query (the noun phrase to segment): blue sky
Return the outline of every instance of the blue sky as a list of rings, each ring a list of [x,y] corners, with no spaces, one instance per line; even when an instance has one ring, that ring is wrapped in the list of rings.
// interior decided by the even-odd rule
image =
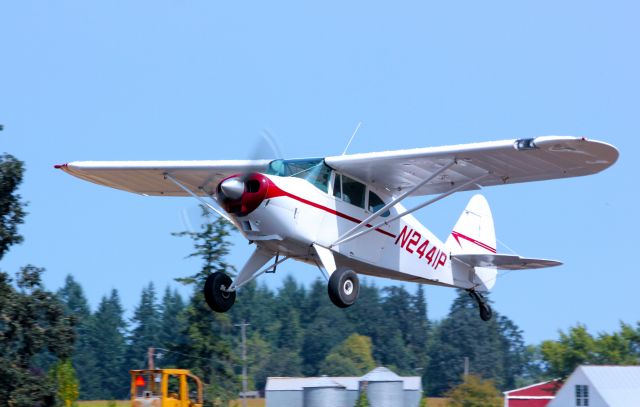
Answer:
[[[191,199],[142,197],[85,183],[52,168],[53,164],[76,160],[248,159],[264,128],[274,134],[287,158],[340,154],[359,120],[364,122],[349,152],[363,152],[550,135],[576,135],[610,142],[621,150],[621,160],[606,172],[585,178],[490,188],[483,191],[493,208],[498,238],[522,255],[560,259],[566,263],[561,268],[510,273],[499,280],[492,295],[496,309],[514,320],[524,331],[528,343],[557,337],[557,331],[581,321],[593,332],[616,330],[618,321],[637,322],[637,289],[640,279],[634,254],[639,245],[634,161],[638,146],[640,94],[639,6],[633,1],[427,2],[225,2],[176,0],[87,2],[85,1],[25,1],[0,3],[0,124],[0,149],[26,161],[27,171],[21,193],[29,203],[29,215],[21,230],[26,240],[0,261],[0,268],[12,273],[27,262],[46,267],[46,286],[56,290],[69,272],[81,282],[93,306],[113,287],[120,290],[125,307],[133,309],[142,287],[152,280],[160,289],[199,267],[197,261],[185,260],[191,242],[169,235],[185,228],[182,218],[195,216]],[[459,193],[420,212],[417,217],[444,239],[472,193]],[[317,270],[291,262],[262,280],[276,289],[288,272],[308,283],[318,276]],[[445,316],[454,294],[451,289],[427,287],[430,318]],[[250,250],[238,237],[230,261],[240,267]]]

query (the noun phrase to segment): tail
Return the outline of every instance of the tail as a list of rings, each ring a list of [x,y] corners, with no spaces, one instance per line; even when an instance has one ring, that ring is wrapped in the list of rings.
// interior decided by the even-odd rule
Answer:
[[[487,200],[481,194],[476,194],[470,200],[454,227],[445,244],[446,248],[453,256],[471,254],[476,255],[487,255],[496,254],[496,238],[492,214]],[[454,261],[454,279],[458,280],[464,286],[470,285],[481,291],[487,291],[492,288],[495,283],[497,272],[496,268],[478,267],[470,267],[475,271],[469,274],[470,268],[460,263],[457,268]]]

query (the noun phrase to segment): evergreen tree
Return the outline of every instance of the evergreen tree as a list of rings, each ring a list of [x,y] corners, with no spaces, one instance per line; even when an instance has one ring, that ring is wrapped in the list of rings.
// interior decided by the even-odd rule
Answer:
[[[375,368],[375,362],[372,355],[372,346],[371,339],[365,336],[356,334],[352,334],[343,342],[332,349],[323,362],[320,368],[320,372],[329,376],[361,376]]]
[[[326,283],[317,279],[312,285],[305,301],[302,306],[303,314],[303,321],[306,321],[301,352],[303,366],[302,370],[305,375],[317,375],[321,363],[332,348],[339,344],[350,334],[355,332],[355,327],[349,321],[344,310],[338,308],[328,299]],[[359,304],[357,301],[354,307]]]
[[[158,355],[162,355],[157,362],[158,365],[164,367],[175,367],[180,368],[178,362],[180,357],[178,353],[184,344],[186,343],[183,312],[184,314],[185,304],[180,294],[174,289],[172,292],[167,286],[162,299],[160,329],[158,335],[159,351]]]
[[[184,314],[184,332],[185,342],[180,351],[184,356],[183,362],[187,366],[191,366],[193,372],[207,382],[206,396],[208,400],[220,400],[228,404],[229,400],[237,398],[238,380],[234,371],[235,357],[232,350],[234,349],[231,315],[212,312],[205,303],[201,290],[207,277],[210,273],[218,271],[233,274],[233,267],[227,263],[225,258],[229,251],[230,244],[228,240],[230,224],[222,218],[213,219],[206,208],[202,207],[205,222],[199,232],[184,232],[173,234],[177,236],[188,236],[193,240],[195,251],[188,257],[200,257],[203,262],[201,269],[189,277],[176,279],[185,284],[194,285],[194,290]]]
[[[91,343],[92,317],[88,302],[81,286],[71,275],[67,275],[64,286],[59,290],[57,294],[65,306],[66,314],[74,318],[76,339],[72,359],[73,366],[75,370],[84,373],[79,376],[79,387],[80,397],[84,399],[90,399],[94,398],[95,392],[99,386],[95,376],[96,358]]]
[[[284,315],[279,320],[279,328],[277,331],[277,338],[273,352],[269,364],[269,370],[272,376],[302,376],[302,362],[301,352],[303,337],[303,332],[300,323],[300,317],[297,309],[289,307]]]
[[[382,301],[383,314],[378,322],[383,328],[382,335],[378,338],[376,358],[381,364],[391,367],[404,374],[413,374],[417,368],[422,368],[413,349],[415,348],[414,339],[426,345],[426,331],[422,333],[416,323],[417,314],[412,296],[401,286],[392,286],[384,288],[385,296]]]
[[[126,323],[123,317],[123,311],[117,290],[113,289],[109,297],[103,297],[92,319],[90,343],[93,347],[96,364],[95,373],[98,386],[94,396],[100,399],[121,399],[127,396],[129,389],[129,380],[128,367],[125,363],[126,349],[125,337]]]
[[[465,291],[459,290],[458,297],[454,300],[448,317],[439,324],[438,328],[434,333],[434,340],[429,352],[430,360],[425,376],[427,386],[429,394],[440,395],[461,382],[465,357],[469,357],[470,369],[471,373],[480,375],[484,378],[493,379],[500,387],[510,379],[504,376],[509,373],[505,370],[505,340],[499,324],[500,317],[495,311],[493,320],[485,322],[478,318],[477,304]],[[517,337],[517,327],[511,331],[513,338]]]
[[[414,370],[421,368],[426,368],[428,361],[428,340],[430,325],[427,314],[427,307],[423,285],[419,284],[417,288],[416,295],[412,298],[411,311],[411,318],[412,322],[410,325],[407,337],[408,347],[413,354],[415,359],[414,366]]]
[[[24,166],[23,162],[8,154],[4,154],[0,156],[0,261],[12,245],[21,243],[24,239],[17,231],[18,225],[22,224],[25,215],[24,208],[27,205],[21,201],[21,196],[16,192],[22,180],[24,171]]]
[[[131,321],[133,328],[129,334],[128,361],[127,365],[132,369],[142,369],[147,367],[148,363],[148,347],[159,347],[160,343],[161,321],[160,311],[153,283],[149,283],[147,287],[143,288],[139,305],[134,311],[133,317]]]
[[[267,336],[270,327],[276,318],[276,310],[281,307],[277,300],[275,295],[266,285],[263,281],[259,286],[254,280],[239,289],[238,291],[236,303],[229,312],[233,320],[234,324],[245,322],[250,323],[252,332],[258,332],[263,337]]]
[[[527,352],[522,335],[522,330],[519,329],[516,324],[505,316],[497,315],[496,318],[500,334],[501,350],[503,361],[503,371],[502,388],[509,389],[516,388],[516,381],[522,376],[525,371],[525,367],[527,363]]]

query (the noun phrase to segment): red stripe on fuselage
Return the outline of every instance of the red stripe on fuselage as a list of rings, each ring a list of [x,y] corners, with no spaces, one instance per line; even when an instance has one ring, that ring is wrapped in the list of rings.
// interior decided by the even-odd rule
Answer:
[[[451,234],[456,240],[461,247],[462,247],[459,238],[462,238],[483,248],[493,253],[497,253],[496,249],[486,244],[474,239],[470,237],[455,231],[454,230]]]
[[[265,198],[267,199],[285,196],[334,215],[358,224],[362,222],[362,221],[358,219],[341,212],[336,211],[332,209],[308,200],[285,191],[280,188],[271,181]],[[390,237],[395,239],[396,235],[376,227],[376,231]],[[368,223],[366,226],[370,228],[373,226]]]

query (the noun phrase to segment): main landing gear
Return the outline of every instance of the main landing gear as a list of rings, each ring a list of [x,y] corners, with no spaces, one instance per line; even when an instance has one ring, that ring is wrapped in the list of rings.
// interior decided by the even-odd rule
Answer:
[[[332,302],[337,306],[341,308],[346,308],[354,304],[358,297],[359,291],[359,280],[357,274],[352,270],[344,268],[338,268],[330,276],[328,284],[328,295]]]
[[[214,272],[207,277],[204,286],[204,296],[208,305],[213,311],[220,312],[226,312],[233,306],[236,296],[236,290],[228,291],[228,290],[232,283],[231,278],[226,274],[222,272]]]
[[[467,290],[470,296],[478,303],[480,314],[481,319],[484,321],[489,321],[492,317],[492,310],[486,299],[482,295],[476,291],[471,289],[472,290]]]

